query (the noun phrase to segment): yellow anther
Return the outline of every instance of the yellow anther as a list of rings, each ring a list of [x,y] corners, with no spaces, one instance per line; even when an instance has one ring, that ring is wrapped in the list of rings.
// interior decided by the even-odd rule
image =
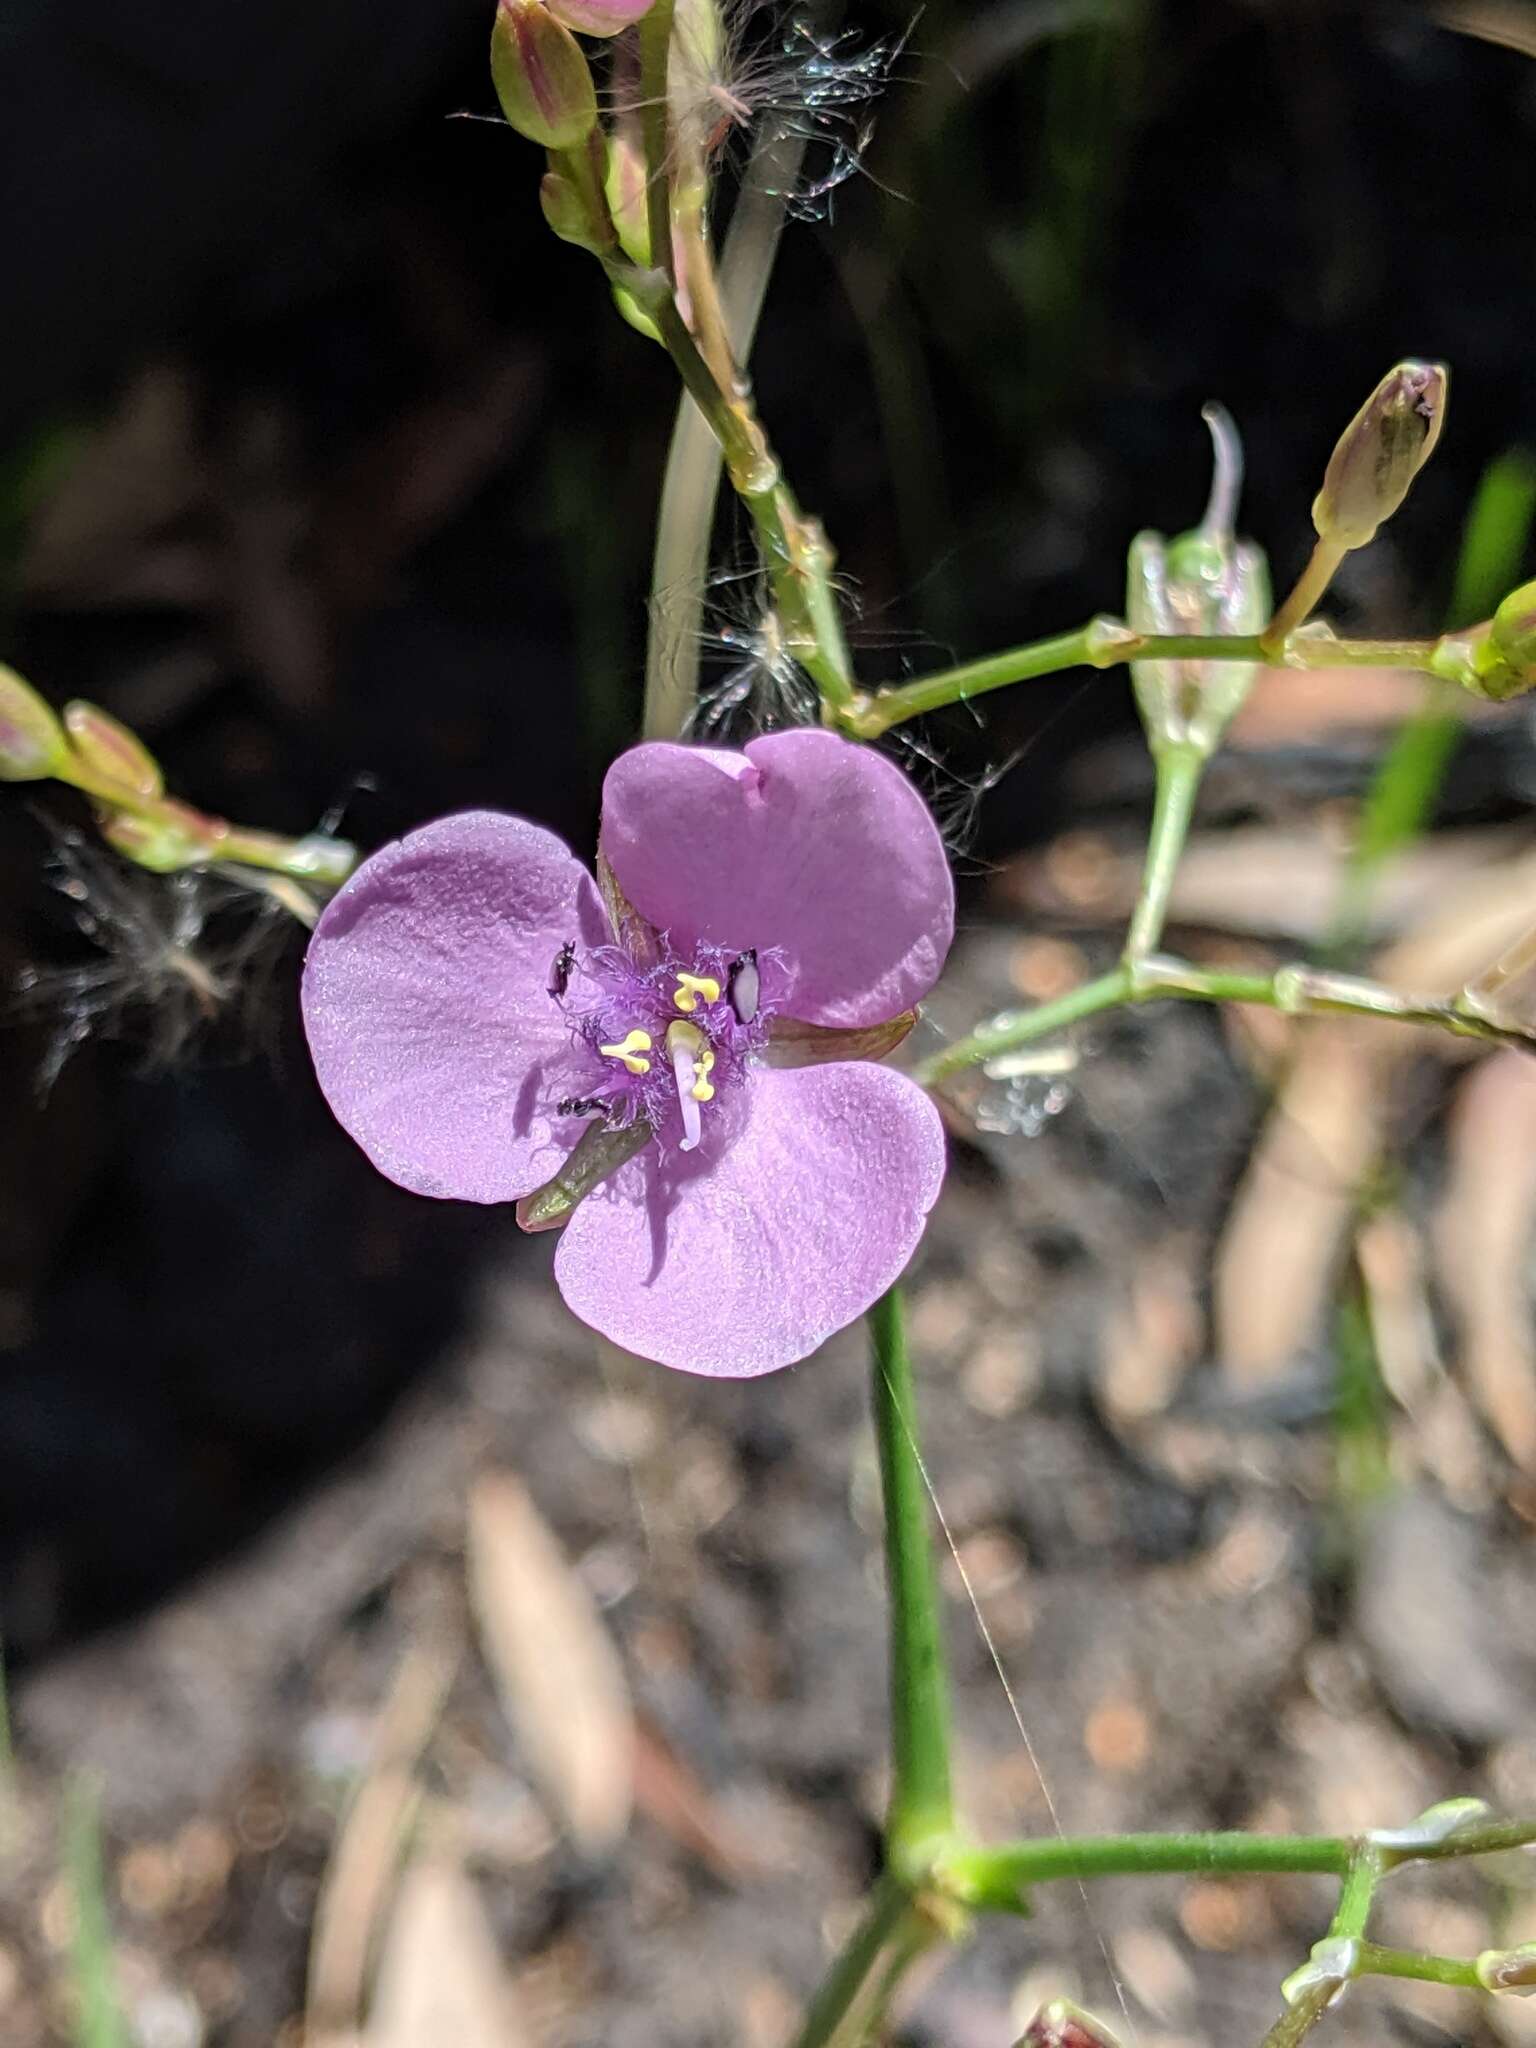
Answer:
[[[676,1008],[685,1013],[692,1013],[697,1007],[700,999],[711,1004],[719,1000],[722,986],[715,978],[707,976],[701,977],[679,972],[677,978],[679,983],[673,999]]]
[[[715,1053],[707,1047],[697,1054],[695,1062],[697,1077],[690,1091],[692,1098],[700,1103],[713,1099],[716,1090],[706,1077],[715,1063]]]
[[[601,1045],[599,1050],[605,1055],[622,1061],[630,1073],[638,1076],[649,1073],[651,1062],[642,1055],[652,1050],[653,1042],[648,1032],[637,1028],[630,1031],[621,1043]]]

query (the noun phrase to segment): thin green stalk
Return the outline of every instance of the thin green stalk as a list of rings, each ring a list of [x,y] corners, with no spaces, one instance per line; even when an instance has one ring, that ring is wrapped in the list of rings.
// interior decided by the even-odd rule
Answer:
[[[1354,1844],[1348,1839],[1328,1836],[1252,1835],[1237,1830],[1211,1833],[1164,1833],[1044,1838],[987,1846],[969,1846],[944,1852],[934,1875],[943,1893],[977,1909],[1018,1910],[1030,1887],[1059,1880],[1077,1882],[1114,1876],[1168,1874],[1262,1874],[1314,1872],[1342,1875],[1349,1869]]]
[[[1322,2019],[1344,1985],[1359,1973],[1366,1925],[1376,1890],[1388,1867],[1386,1855],[1369,1835],[1352,1842],[1348,1868],[1326,1940],[1313,1948],[1311,1961],[1286,1981],[1287,2009],[1266,2035],[1263,2048],[1296,2048]]]
[[[685,728],[697,701],[700,658],[700,624],[722,458],[718,442],[696,404],[684,393],[678,407],[660,499],[652,579],[643,730],[646,738],[673,738]],[[793,184],[803,149],[801,138],[770,128],[759,137],[731,221],[720,264],[719,293],[730,343],[738,366],[748,363],[784,218],[783,195]]]
[[[1141,884],[1123,952],[1128,963],[1134,963],[1154,951],[1161,940],[1174,881],[1191,825],[1196,799],[1208,758],[1204,748],[1180,743],[1159,748],[1153,757],[1156,782],[1153,816]]]
[[[1405,1978],[1476,1990],[1487,1989],[1478,1976],[1474,1961],[1398,1950],[1363,1941],[1359,1953],[1358,1974]]]
[[[950,1771],[949,1684],[929,1526],[929,1502],[917,1443],[915,1398],[900,1289],[894,1286],[868,1311],[872,1348],[872,1402],[881,1471],[890,1620],[890,1655],[893,1782],[886,1847],[894,1870],[910,1884],[922,1882],[934,1845],[951,1831],[954,1818]]]
[[[1123,965],[1112,972],[1026,1012],[1000,1015],[920,1063],[914,1074],[921,1085],[929,1086],[999,1054],[1054,1035],[1087,1017],[1134,1001],[1132,977]]]
[[[1263,635],[1159,635],[1138,633],[1110,615],[1098,615],[1083,626],[898,685],[856,696],[836,715],[835,722],[852,737],[871,739],[908,720],[1019,682],[1038,679],[1081,666],[1106,669],[1134,660],[1268,662],[1293,668],[1375,667],[1412,668],[1433,674],[1437,642],[1426,640],[1344,640],[1326,631],[1297,631],[1276,647]]]
[[[878,1881],[861,1918],[831,1966],[808,2011],[792,2048],[840,2048],[859,2039],[863,2024],[871,2014],[881,1987],[877,1976],[910,1939],[918,1916],[907,1888],[889,1872]]]
[[[91,1780],[77,1775],[67,1787],[65,1814],[65,1859],[74,1909],[71,1953],[74,1987],[77,1997],[76,2048],[128,2048],[128,2037],[118,1996],[101,1850],[99,1804],[96,1789]]]
[[[1302,965],[1287,965],[1268,975],[1204,970],[1171,956],[1148,955],[1029,1011],[1003,1013],[919,1064],[913,1072],[920,1084],[930,1087],[957,1073],[1049,1037],[1090,1016],[1127,1005],[1167,999],[1251,1003],[1299,1016],[1346,1015],[1432,1027],[1459,1036],[1531,1050],[1531,1033],[1499,1024],[1459,1006],[1455,998],[1410,996],[1360,978]]]
[[[1277,658],[1290,634],[1307,620],[1324,594],[1349,550],[1335,542],[1319,537],[1297,583],[1273,615],[1261,638],[1269,659]]]
[[[654,0],[639,26],[639,84],[641,135],[646,167],[647,219],[650,260],[671,284],[675,276],[672,243],[669,60],[676,0]]]
[[[1330,1938],[1359,1939],[1363,1938],[1376,1891],[1388,1867],[1382,1851],[1367,1837],[1353,1846],[1341,1893],[1329,1930]]]

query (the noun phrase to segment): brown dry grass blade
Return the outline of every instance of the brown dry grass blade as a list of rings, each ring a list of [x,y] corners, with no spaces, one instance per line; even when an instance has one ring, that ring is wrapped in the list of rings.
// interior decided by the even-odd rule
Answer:
[[[405,1874],[381,1953],[376,1991],[365,2037],[366,2048],[527,2048],[532,2037],[517,2015],[507,1977],[479,1895],[457,1861],[435,1858],[413,1865]]]
[[[622,1665],[594,1602],[519,1481],[507,1472],[484,1473],[471,1490],[468,1523],[469,1590],[484,1650],[506,1712],[542,1788],[580,1851],[595,1856],[611,1849],[627,1828],[633,1797],[634,1759],[633,1715]]]
[[[1529,1284],[1530,1251],[1536,1232],[1536,1065],[1516,1052],[1497,1052],[1479,1064],[1459,1088],[1449,1127],[1449,1172],[1433,1229],[1439,1281],[1454,1312],[1463,1378],[1508,1455],[1526,1472],[1536,1468],[1536,1343]]]
[[[370,1768],[356,1790],[335,1843],[320,1892],[311,1947],[306,1998],[306,2037],[319,2041],[333,2034],[347,2034],[361,2022],[368,1961],[393,1885],[419,1795],[415,1767],[439,1720],[458,1659],[458,1643],[427,1634],[411,1644],[380,1716]]]

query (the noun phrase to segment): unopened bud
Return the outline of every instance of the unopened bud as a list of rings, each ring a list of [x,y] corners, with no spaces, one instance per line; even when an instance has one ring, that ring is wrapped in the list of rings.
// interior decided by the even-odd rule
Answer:
[[[628,127],[620,125],[610,134],[606,180],[606,193],[613,224],[625,254],[638,266],[648,270],[652,262],[648,212],[646,164],[639,140]]]
[[[99,707],[78,699],[65,706],[64,722],[73,752],[93,774],[144,798],[163,795],[164,777],[158,763],[132,731]]]
[[[1061,1998],[1052,2001],[1035,2013],[1014,2048],[1119,2048],[1115,2036],[1103,2022],[1067,1999]]]
[[[644,16],[653,4],[653,0],[549,0],[550,11],[569,28],[579,33],[605,38],[615,36]]]
[[[68,759],[68,746],[63,726],[45,700],[11,669],[0,664],[0,781],[42,780],[54,775]]]
[[[606,245],[611,247],[611,241],[602,234],[600,224],[594,222],[590,211],[574,183],[559,172],[549,171],[543,177],[540,187],[540,204],[547,224],[560,239],[598,254]]]
[[[217,855],[227,828],[217,821],[173,800],[157,805],[154,816],[142,816],[119,810],[104,810],[99,817],[99,828],[105,841],[138,866],[157,873],[172,873],[205,864]]]
[[[1479,1982],[1489,1991],[1510,1991],[1528,1994],[1536,1989],[1536,1943],[1527,1943],[1511,1949],[1483,1951],[1475,1960],[1474,1969]]]
[[[571,32],[538,0],[499,0],[491,42],[491,68],[494,85],[507,122],[521,134],[551,150],[570,150],[584,141],[597,123],[596,87],[586,58]]]
[[[1319,537],[1347,550],[1363,547],[1399,508],[1415,478],[1433,452],[1443,425],[1448,387],[1448,371],[1444,365],[1410,360],[1400,364],[1382,380],[1337,442],[1311,513]]]
[[[1404,1857],[1427,1853],[1468,1830],[1486,1825],[1492,1811],[1484,1800],[1468,1796],[1449,1799],[1435,1803],[1404,1827],[1370,1830],[1369,1840],[1375,1845]]]

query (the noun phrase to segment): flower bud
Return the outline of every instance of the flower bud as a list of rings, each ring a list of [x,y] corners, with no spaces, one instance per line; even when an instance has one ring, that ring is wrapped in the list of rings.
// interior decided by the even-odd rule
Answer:
[[[1364,547],[1401,505],[1417,474],[1431,456],[1443,425],[1449,376],[1445,365],[1408,360],[1400,364],[1382,380],[1337,442],[1311,512],[1319,537],[1347,550]]]
[[[48,703],[11,669],[0,664],[0,781],[42,780],[55,775],[68,759],[68,746],[64,730]]]
[[[1474,1964],[1475,1974],[1484,1988],[1492,1992],[1510,1991],[1528,1994],[1536,1990],[1536,1943],[1527,1943],[1508,1950],[1486,1950],[1478,1955]]]
[[[650,10],[653,0],[549,0],[550,12],[570,30],[596,37],[610,37],[618,34],[641,18]]]
[[[636,266],[647,270],[652,264],[647,197],[647,175],[643,152],[638,139],[629,126],[621,124],[610,134],[606,184],[606,193],[613,224],[623,251]]]
[[[130,729],[98,707],[78,699],[65,706],[64,721],[74,755],[95,775],[137,795],[156,798],[164,793],[164,778],[158,763]]]
[[[135,864],[156,873],[172,873],[208,863],[218,852],[225,830],[218,822],[174,800],[159,805],[153,818],[105,808],[98,818],[102,839]]]
[[[1119,2048],[1115,2037],[1104,2023],[1070,2001],[1063,1998],[1049,2002],[1036,2013],[1014,2048]]]
[[[604,246],[604,240],[575,184],[558,171],[545,172],[540,187],[540,204],[547,224],[560,239],[598,254]]]
[[[596,89],[588,63],[573,35],[539,0],[499,0],[491,42],[491,68],[494,85],[508,123],[521,134],[551,150],[570,150],[584,141],[597,123]]]

